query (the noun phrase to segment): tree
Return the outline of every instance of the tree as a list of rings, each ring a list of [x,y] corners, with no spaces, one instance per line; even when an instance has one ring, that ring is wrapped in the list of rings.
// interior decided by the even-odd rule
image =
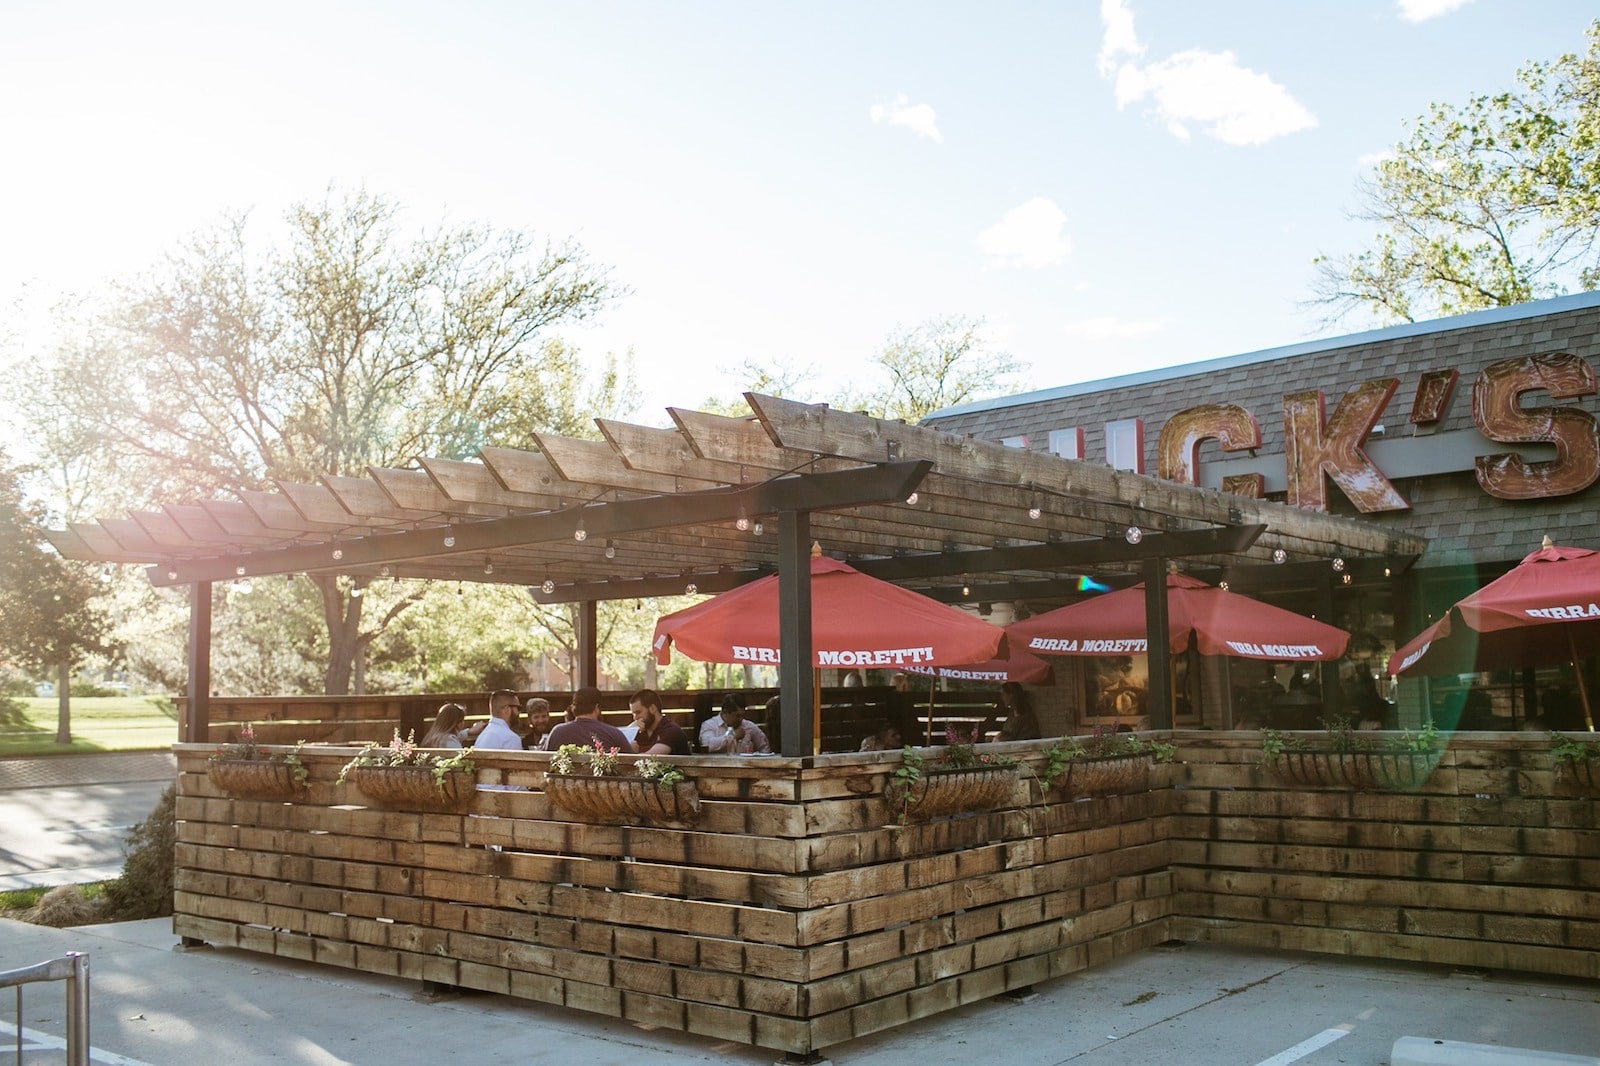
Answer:
[[[934,411],[984,396],[1011,390],[1010,378],[1024,368],[1008,353],[987,348],[983,335],[984,320],[954,315],[929,320],[909,329],[895,329],[877,360],[888,376],[888,384],[867,396],[863,408],[877,417],[915,423]]]
[[[610,362],[600,382],[586,391],[577,354],[548,330],[588,318],[621,292],[573,243],[539,245],[528,233],[467,226],[403,238],[398,205],[364,191],[340,195],[331,190],[323,202],[291,208],[284,240],[257,244],[242,214],[188,241],[151,275],[124,287],[114,307],[62,343],[33,388],[35,415],[67,463],[88,457],[113,466],[123,487],[136,487],[134,503],[270,486],[272,480],[313,481],[322,474],[361,476],[369,465],[404,466],[419,455],[467,458],[486,445],[519,446],[532,429],[567,429],[585,402],[591,415],[628,398],[631,382]],[[330,694],[347,693],[376,630],[409,604],[399,601],[372,619],[360,583],[314,575],[328,639],[323,688]],[[102,389],[107,380],[120,385],[114,397]]]
[[[896,327],[875,359],[883,382],[863,392],[848,391],[825,398],[837,408],[864,411],[877,417],[916,422],[937,409],[1012,390],[1014,376],[1027,368],[1005,352],[990,348],[983,335],[984,319],[949,314],[909,328]],[[765,368],[748,359],[741,368],[751,392],[805,400],[814,391],[807,386],[811,372],[780,363]],[[704,409],[734,414],[745,409],[743,405],[722,405],[713,400]]]
[[[110,654],[107,620],[94,604],[99,585],[86,565],[64,561],[44,544],[44,508],[25,497],[21,474],[0,451],[0,616],[6,621],[0,628],[0,653],[14,658],[31,671],[56,670],[58,690],[58,744],[71,744],[69,687],[72,666],[86,654]]]
[[[1460,106],[1436,103],[1359,188],[1361,206],[1355,216],[1381,227],[1372,246],[1355,254],[1316,258],[1315,302],[1328,306],[1333,321],[1359,306],[1386,322],[1405,321],[1514,304],[1600,284],[1596,239],[1600,234],[1600,23],[1588,28],[1588,53],[1533,63],[1518,72],[1518,87],[1500,94],[1475,96]]]

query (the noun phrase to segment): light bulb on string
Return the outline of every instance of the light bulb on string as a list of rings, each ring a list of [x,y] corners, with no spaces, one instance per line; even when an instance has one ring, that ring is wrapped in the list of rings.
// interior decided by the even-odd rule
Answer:
[[[617,552],[616,546],[613,541],[607,539],[604,549],[604,557],[607,559],[615,559]]]

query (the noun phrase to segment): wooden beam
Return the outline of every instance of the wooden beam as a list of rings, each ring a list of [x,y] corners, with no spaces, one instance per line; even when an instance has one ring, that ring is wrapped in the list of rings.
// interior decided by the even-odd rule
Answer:
[[[432,529],[341,538],[323,544],[239,554],[231,557],[175,562],[150,572],[151,581],[159,585],[232,578],[241,566],[249,576],[301,572],[342,572],[357,568],[460,555],[479,555],[499,549],[577,539],[575,533],[582,528],[586,539],[789,510],[847,507],[908,494],[927,473],[927,462],[906,462],[824,474],[781,478],[738,490],[723,489],[570,508],[566,511],[463,522]]]

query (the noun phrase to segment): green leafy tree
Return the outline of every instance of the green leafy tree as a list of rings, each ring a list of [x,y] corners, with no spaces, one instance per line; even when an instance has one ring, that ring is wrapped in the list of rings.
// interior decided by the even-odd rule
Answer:
[[[1360,207],[1355,216],[1380,227],[1372,245],[1353,254],[1316,259],[1315,301],[1328,308],[1330,321],[1360,307],[1386,322],[1407,321],[1523,302],[1600,284],[1596,239],[1600,232],[1600,21],[1589,27],[1587,52],[1531,64],[1518,72],[1518,86],[1503,93],[1478,95],[1459,105],[1435,104],[1359,188]]]
[[[46,546],[43,534],[45,515],[43,507],[26,497],[21,473],[4,453],[0,451],[0,619],[0,653],[14,659],[26,669],[40,673],[53,669],[57,677],[58,711],[57,743],[70,745],[70,679],[73,666],[87,654],[111,654],[107,619],[94,603],[101,587],[88,566],[64,561]]]
[[[417,455],[468,458],[484,445],[519,446],[533,429],[568,430],[631,400],[631,379],[609,360],[597,382],[586,379],[577,353],[549,331],[592,316],[621,292],[573,243],[539,243],[529,233],[465,226],[405,237],[397,204],[362,190],[296,206],[287,215],[285,237],[259,240],[243,215],[189,240],[148,276],[123,287],[113,307],[65,336],[32,385],[32,409],[61,469],[92,462],[115,471],[122,504],[214,495],[221,491],[269,487],[274,480],[313,481],[322,474],[362,476],[369,465],[405,466]],[[362,657],[379,631],[417,600],[401,596],[378,610],[359,584],[323,574],[312,577],[326,640],[322,687],[330,694],[345,694],[359,680]]]

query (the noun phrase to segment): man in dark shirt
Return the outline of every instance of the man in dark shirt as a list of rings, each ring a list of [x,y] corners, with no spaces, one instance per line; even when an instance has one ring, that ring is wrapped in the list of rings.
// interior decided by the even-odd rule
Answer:
[[[633,752],[633,746],[619,729],[601,720],[601,695],[599,690],[591,685],[579,689],[573,698],[571,710],[574,719],[554,726],[545,743],[546,750],[555,751],[564,745],[573,744],[585,748],[592,748],[594,740],[599,740],[603,746],[625,752]]]
[[[674,721],[663,714],[659,695],[653,689],[645,688],[635,693],[631,699],[630,704],[636,726],[635,749],[640,755],[690,755],[691,751],[688,737]]]

